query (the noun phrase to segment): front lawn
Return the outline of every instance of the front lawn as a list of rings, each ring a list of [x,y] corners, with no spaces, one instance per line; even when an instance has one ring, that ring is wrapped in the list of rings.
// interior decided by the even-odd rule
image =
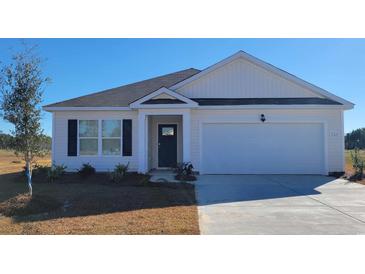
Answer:
[[[23,163],[20,163],[10,152],[0,151],[0,210],[2,214],[0,218],[0,234],[199,234],[198,219],[193,185],[187,184],[150,184],[146,176],[137,174],[131,175],[125,183],[121,184],[110,183],[107,174],[98,174],[87,179],[82,179],[76,174],[67,174],[61,179],[53,183],[49,183],[42,179],[36,178],[33,188],[33,197],[31,201],[26,194],[27,190],[24,177],[20,173]],[[45,159],[42,164],[49,163],[49,159]]]

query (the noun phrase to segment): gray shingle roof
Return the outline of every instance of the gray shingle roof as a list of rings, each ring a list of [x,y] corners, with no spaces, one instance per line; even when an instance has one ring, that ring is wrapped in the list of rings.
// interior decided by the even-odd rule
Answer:
[[[76,98],[44,106],[47,107],[128,107],[130,103],[131,103],[162,87],[166,87],[168,88],[200,72],[201,71],[190,67],[190,69],[188,69],[165,75],[134,83],[119,87],[99,92]]]

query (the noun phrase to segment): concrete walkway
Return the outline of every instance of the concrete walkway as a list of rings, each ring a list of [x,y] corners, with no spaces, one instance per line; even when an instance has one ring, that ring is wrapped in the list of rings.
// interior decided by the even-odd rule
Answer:
[[[202,234],[344,234],[365,234],[365,186],[354,183],[349,183],[345,180],[322,176],[292,175],[200,175],[196,184],[196,193],[198,204],[200,230]]]
[[[167,169],[165,170],[154,170],[149,172],[150,176],[151,174],[150,182],[157,183],[161,182],[166,183],[179,183],[180,181],[175,179],[175,175],[177,175],[171,169]]]

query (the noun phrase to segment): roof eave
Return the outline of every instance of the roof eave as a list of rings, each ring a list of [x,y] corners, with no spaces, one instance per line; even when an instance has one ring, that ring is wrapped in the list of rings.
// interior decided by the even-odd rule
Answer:
[[[43,110],[48,112],[65,111],[114,111],[127,110],[131,110],[131,108],[129,107],[59,107],[45,106],[41,108],[43,109]]]
[[[199,106],[198,109],[295,109],[308,109],[327,110],[346,110],[351,109],[346,106],[342,105],[266,105],[261,104],[257,105],[211,105]]]
[[[264,104],[256,105],[220,105],[190,106],[184,105],[178,106],[164,105],[157,104],[141,108],[163,109],[184,108],[209,109],[327,109],[348,110],[352,109],[354,105],[262,105]],[[48,107],[44,106],[42,110],[50,112],[65,111],[122,111],[130,111],[135,109],[128,107]]]

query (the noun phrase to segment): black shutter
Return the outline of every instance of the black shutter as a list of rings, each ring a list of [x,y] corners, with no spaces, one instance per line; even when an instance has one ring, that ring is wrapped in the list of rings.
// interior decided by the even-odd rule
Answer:
[[[123,122],[123,156],[132,156],[132,120],[130,119],[124,119]]]
[[[77,120],[68,120],[68,156],[77,156]]]

